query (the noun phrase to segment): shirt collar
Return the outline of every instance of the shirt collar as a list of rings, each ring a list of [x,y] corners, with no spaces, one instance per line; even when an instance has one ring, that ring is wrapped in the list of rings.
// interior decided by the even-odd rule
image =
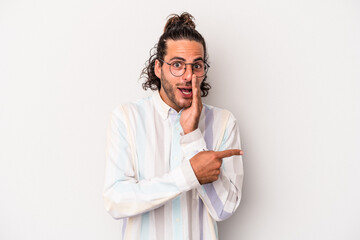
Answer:
[[[156,91],[153,95],[153,97],[156,109],[157,109],[161,116],[164,120],[168,118],[169,114],[169,113],[172,108],[165,103],[162,99],[159,93],[159,91]]]

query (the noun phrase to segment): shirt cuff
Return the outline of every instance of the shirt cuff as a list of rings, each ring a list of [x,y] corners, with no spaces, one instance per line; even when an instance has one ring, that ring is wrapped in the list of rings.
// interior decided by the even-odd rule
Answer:
[[[172,176],[177,186],[181,192],[185,192],[197,187],[201,185],[200,184],[194,172],[190,163],[190,161],[186,160],[184,160],[178,168],[174,169],[171,173]]]
[[[201,151],[206,150],[206,143],[202,134],[199,128],[197,128],[197,129],[187,134],[180,137],[180,144],[184,154],[185,158],[185,159],[189,159],[189,156],[191,156],[195,153],[197,153]]]

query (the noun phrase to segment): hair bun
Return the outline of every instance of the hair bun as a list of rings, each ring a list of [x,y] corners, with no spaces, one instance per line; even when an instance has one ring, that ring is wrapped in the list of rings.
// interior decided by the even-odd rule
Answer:
[[[180,16],[176,14],[172,14],[168,16],[168,19],[166,24],[164,28],[164,32],[166,32],[173,28],[185,27],[189,27],[190,28],[195,29],[196,26],[194,22],[194,17],[190,14],[186,12],[183,12]]]

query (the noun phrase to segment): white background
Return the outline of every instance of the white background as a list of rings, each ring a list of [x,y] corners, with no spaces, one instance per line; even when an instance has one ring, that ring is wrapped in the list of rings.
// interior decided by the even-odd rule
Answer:
[[[0,0],[0,239],[9,240],[16,239],[120,239],[119,223],[108,215],[103,207],[102,192],[104,169],[106,130],[110,111],[118,105],[151,94],[142,90],[139,74],[149,56],[149,50],[157,42],[169,14],[188,11],[195,16],[198,29],[207,41],[210,58],[209,80],[213,88],[203,102],[231,110],[238,119],[244,153],[245,178],[242,204],[229,220],[219,223],[220,239],[266,240],[360,240],[360,126],[360,1],[335,0],[331,1],[312,0],[296,1],[292,0],[216,1],[132,1],[92,0],[40,1]]]

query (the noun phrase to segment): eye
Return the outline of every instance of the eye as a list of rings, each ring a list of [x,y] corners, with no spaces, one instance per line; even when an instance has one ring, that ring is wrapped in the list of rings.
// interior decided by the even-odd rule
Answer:
[[[182,62],[178,61],[171,63],[172,67],[179,69],[184,67],[183,66],[184,64]]]
[[[199,69],[197,70],[202,69],[203,69],[203,64],[201,63],[196,63],[192,66],[194,66],[194,69]]]

